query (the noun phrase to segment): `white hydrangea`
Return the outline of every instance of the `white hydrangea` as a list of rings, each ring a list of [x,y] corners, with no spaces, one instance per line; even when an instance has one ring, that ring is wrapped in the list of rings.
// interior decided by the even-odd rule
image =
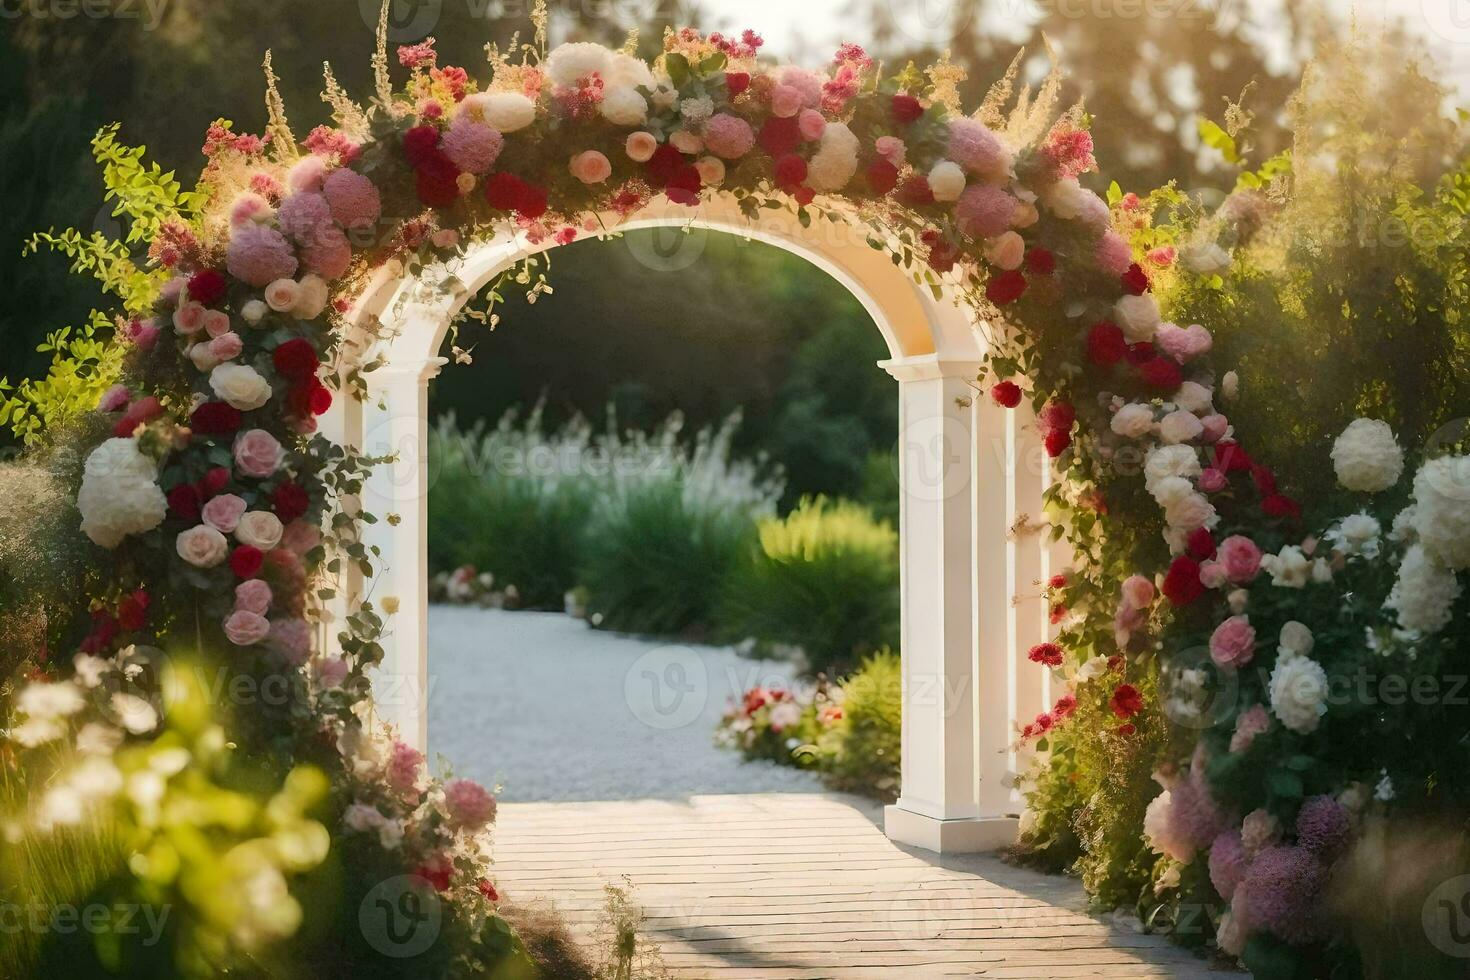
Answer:
[[[686,97],[679,102],[679,112],[686,125],[697,126],[710,118],[714,112],[714,105],[712,99],[706,95],[695,97]]]
[[[484,122],[503,134],[517,131],[531,125],[535,119],[536,110],[534,101],[520,92],[504,92],[477,93],[466,96],[461,105],[460,111]]]
[[[1328,685],[1326,673],[1318,663],[1303,655],[1280,657],[1271,674],[1269,686],[1272,713],[1288,728],[1303,735],[1315,731],[1326,712]]]
[[[1149,847],[1157,853],[1183,863],[1191,862],[1195,854],[1195,848],[1189,840],[1175,831],[1176,822],[1172,818],[1172,794],[1166,789],[1149,804],[1145,812],[1143,827],[1143,836]]]
[[[1380,547],[1381,524],[1368,513],[1358,513],[1345,518],[1328,530],[1324,538],[1332,548],[1349,557],[1377,558]]]
[[[1145,485],[1152,494],[1158,482],[1169,477],[1179,477],[1190,479],[1198,477],[1202,471],[1197,451],[1194,447],[1181,445],[1159,447],[1151,451],[1146,458],[1144,468]]]
[[[1286,588],[1304,588],[1313,577],[1313,564],[1305,555],[1301,548],[1296,546],[1284,546],[1277,555],[1266,554],[1261,558],[1261,568],[1271,574],[1273,585]]]
[[[88,455],[76,504],[82,516],[81,529],[94,543],[109,549],[117,547],[127,535],[144,533],[158,526],[165,516],[167,505],[165,496],[157,484],[157,463],[139,451],[136,441],[130,438],[112,438],[102,443]]]
[[[1360,418],[1353,421],[1335,441],[1331,454],[1339,483],[1348,490],[1373,493],[1388,489],[1398,481],[1403,469],[1404,461],[1403,454],[1389,425],[1381,420]]]
[[[599,110],[603,117],[616,125],[629,126],[642,125],[647,119],[648,106],[645,98],[631,86],[619,86],[606,90],[599,106]]]
[[[579,80],[596,72],[605,82],[610,82],[615,56],[613,51],[599,44],[588,42],[570,42],[558,46],[551,51],[542,65],[545,75],[556,85],[564,87],[574,87]]]
[[[1385,603],[1386,607],[1395,611],[1401,628],[1423,634],[1432,634],[1442,629],[1450,622],[1453,604],[1461,593],[1461,586],[1454,572],[1438,562],[1420,545],[1416,544],[1408,549],[1400,565],[1397,579]]]
[[[807,183],[814,190],[820,192],[833,192],[841,189],[853,178],[858,166],[859,140],[844,123],[829,123],[822,133],[819,148],[808,163]]]
[[[1129,343],[1138,343],[1152,340],[1162,319],[1157,302],[1150,293],[1139,295],[1128,294],[1116,301],[1114,309],[1114,318]]]
[[[1415,476],[1412,525],[1427,553],[1449,569],[1458,570],[1470,567],[1470,456],[1436,458],[1425,464]]]
[[[1151,405],[1131,403],[1121,407],[1112,417],[1110,425],[1113,432],[1126,438],[1138,439],[1148,435],[1152,430],[1154,422],[1154,411]]]

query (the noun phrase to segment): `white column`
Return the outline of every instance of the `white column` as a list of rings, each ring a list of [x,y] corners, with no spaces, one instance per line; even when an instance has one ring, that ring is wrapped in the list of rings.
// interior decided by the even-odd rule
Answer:
[[[394,461],[376,466],[365,483],[361,501],[363,511],[376,516],[376,522],[363,528],[363,541],[381,552],[373,561],[375,574],[364,582],[365,595],[380,613],[397,606],[385,619],[384,657],[373,678],[375,706],[379,720],[396,726],[400,738],[422,751],[427,748],[428,663],[427,658],[427,514],[429,489],[427,415],[428,382],[437,375],[445,360],[437,357],[421,363],[385,367],[369,374],[370,394],[364,409],[361,451],[370,456],[394,456]]]
[[[975,361],[944,360],[933,354],[886,361],[882,366],[900,382],[901,576],[903,707],[900,799],[885,810],[885,830],[893,840],[941,852],[989,850],[1013,842],[1017,823],[1013,815],[996,810],[992,792],[982,793],[982,766],[994,762],[994,676],[981,674],[982,660],[993,656],[980,648],[981,584],[993,580],[988,555],[980,549],[976,531],[1001,518],[994,510],[992,463],[980,452]]]

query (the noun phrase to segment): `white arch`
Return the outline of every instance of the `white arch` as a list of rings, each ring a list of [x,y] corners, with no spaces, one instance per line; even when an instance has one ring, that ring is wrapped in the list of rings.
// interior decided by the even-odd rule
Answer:
[[[1048,635],[1045,604],[1038,591],[1057,555],[1021,518],[1039,519],[1047,471],[1027,416],[997,408],[974,385],[984,351],[970,314],[947,284],[934,293],[868,243],[865,229],[849,222],[816,221],[806,228],[789,211],[762,211],[759,224],[751,223],[727,194],[691,209],[668,204],[652,205],[625,221],[608,220],[618,230],[673,226],[735,233],[796,253],[838,280],[862,303],[884,336],[892,356],[879,364],[899,381],[903,680],[902,798],[885,812],[889,836],[936,851],[984,850],[1012,842],[1021,801],[1015,778],[1024,761],[1013,746],[1016,722],[1050,707],[1045,675],[1019,653]],[[380,518],[363,535],[381,554],[380,569],[369,584],[374,597],[396,603],[374,689],[380,715],[420,748],[427,744],[427,701],[431,689],[427,652],[427,386],[445,361],[439,354],[451,319],[483,287],[522,258],[550,247],[504,233],[472,248],[458,264],[410,273],[397,266],[381,269],[360,294],[350,314],[349,363],[379,363],[361,376],[368,392],[361,401],[343,397],[322,423],[327,435],[375,455],[397,454],[397,462],[377,467],[364,490],[363,508]],[[364,588],[360,580],[348,582],[337,611]]]

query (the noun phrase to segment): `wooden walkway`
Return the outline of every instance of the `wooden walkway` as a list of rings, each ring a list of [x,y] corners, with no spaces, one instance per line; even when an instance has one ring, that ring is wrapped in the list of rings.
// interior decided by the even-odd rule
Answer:
[[[864,800],[830,795],[770,794],[591,803],[504,803],[500,808],[495,839],[496,881],[512,900],[550,899],[563,912],[576,935],[591,935],[601,917],[605,884],[631,884],[631,898],[646,913],[644,935],[657,944],[672,977],[714,979],[980,977],[989,978],[1242,978],[1243,974],[1218,972],[1168,941],[1085,915],[1082,889],[1068,879],[1019,870],[988,856],[940,856],[896,846],[880,831],[880,808]]]

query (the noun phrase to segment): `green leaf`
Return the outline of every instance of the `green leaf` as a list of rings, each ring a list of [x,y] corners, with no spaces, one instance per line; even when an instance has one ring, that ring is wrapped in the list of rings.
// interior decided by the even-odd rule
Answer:
[[[1234,164],[1240,163],[1241,159],[1234,138],[1220,126],[1207,118],[1201,117],[1198,124],[1199,135],[1205,144],[1218,151],[1227,162]]]
[[[675,87],[679,87],[689,80],[690,74],[690,66],[686,57],[677,53],[667,53],[665,57],[665,67]]]
[[[1110,206],[1115,205],[1122,199],[1123,193],[1120,186],[1117,181],[1112,181],[1109,186],[1107,193],[1107,201]]]
[[[698,66],[700,74],[705,75],[709,75],[722,69],[726,64],[728,59],[725,53],[717,51],[703,59]]]

